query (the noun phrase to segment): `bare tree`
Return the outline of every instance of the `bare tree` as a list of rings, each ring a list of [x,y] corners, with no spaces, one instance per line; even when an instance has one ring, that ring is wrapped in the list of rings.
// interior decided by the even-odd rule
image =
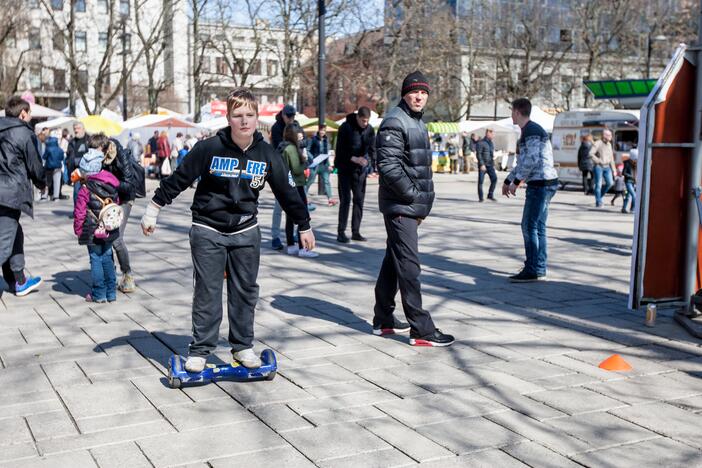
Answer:
[[[621,57],[624,48],[620,46],[626,42],[627,32],[631,25],[635,24],[636,15],[639,14],[633,0],[581,0],[573,10],[581,27],[578,31],[575,39],[578,43],[586,57],[586,65],[584,73],[584,80],[597,79],[603,62],[611,57]],[[592,97],[586,93],[585,100],[585,107],[590,106]]]
[[[207,33],[203,33],[201,25],[210,0],[188,0],[190,13],[191,41],[192,87],[194,108],[193,111],[193,118],[194,122],[200,122],[205,87],[208,85],[209,80],[204,76],[206,60],[206,52],[211,43],[211,39]]]
[[[27,34],[26,21],[27,17],[26,10],[23,3],[19,0],[9,0],[3,4],[3,8],[0,12],[0,64],[0,101],[4,102],[7,97],[17,92],[20,80],[26,70],[24,60],[27,49],[18,50],[17,41],[20,36]]]
[[[166,39],[164,34],[166,21],[171,19],[165,14],[168,10],[164,8],[155,17],[145,14],[147,9],[151,9],[152,5],[149,4],[149,0],[134,0],[133,6],[134,16],[134,31],[140,43],[143,54],[143,63],[146,70],[146,95],[149,113],[156,113],[159,101],[159,96],[173,84],[166,74],[156,72],[163,63],[167,47]]]
[[[68,13],[63,10],[54,10],[50,0],[39,0],[42,7],[49,17],[56,34],[61,35],[64,47],[61,51],[68,65],[70,78],[70,90],[77,92],[86,110],[91,114],[99,114],[106,104],[110,103],[120,94],[123,83],[131,73],[142,53],[142,48],[137,54],[132,53],[130,58],[126,63],[126,70],[120,74],[112,65],[112,61],[117,52],[129,54],[127,50],[120,50],[118,46],[121,41],[122,30],[120,21],[127,21],[127,18],[121,18],[118,10],[119,6],[117,0],[107,0],[107,25],[105,31],[104,51],[98,56],[98,63],[89,63],[87,51],[88,46],[86,41],[86,50],[82,51],[76,49],[76,18],[75,13],[77,0],[69,0]],[[92,89],[89,95],[89,83],[79,77],[79,71],[84,69],[87,73],[89,68],[94,71],[94,77],[92,81]],[[119,81],[112,87],[106,85],[111,82],[111,75],[120,75]],[[89,103],[89,98],[93,100],[93,107]]]

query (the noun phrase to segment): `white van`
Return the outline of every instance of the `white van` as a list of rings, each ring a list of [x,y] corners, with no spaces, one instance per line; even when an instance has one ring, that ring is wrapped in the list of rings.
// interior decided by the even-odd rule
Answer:
[[[552,139],[554,162],[562,188],[569,184],[582,185],[582,174],[578,167],[578,151],[583,135],[591,134],[595,141],[600,139],[605,128],[611,129],[613,136],[613,146],[616,162],[621,163],[623,154],[628,154],[629,150],[638,143],[638,132],[639,110],[596,110],[583,109],[559,113],[555,118]]]

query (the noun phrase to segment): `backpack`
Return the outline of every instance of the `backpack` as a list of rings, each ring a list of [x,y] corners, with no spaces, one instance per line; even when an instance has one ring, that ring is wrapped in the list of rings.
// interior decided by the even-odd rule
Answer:
[[[144,167],[130,155],[128,159],[130,163],[132,171],[131,171],[134,176],[134,182],[135,192],[136,198],[144,198],[146,194],[145,179],[146,179]]]
[[[94,232],[94,236],[99,239],[106,239],[111,231],[118,230],[124,218],[124,210],[110,198],[103,198],[93,193],[92,195],[102,203],[102,208],[97,217],[97,227]],[[95,215],[90,211],[91,214]]]

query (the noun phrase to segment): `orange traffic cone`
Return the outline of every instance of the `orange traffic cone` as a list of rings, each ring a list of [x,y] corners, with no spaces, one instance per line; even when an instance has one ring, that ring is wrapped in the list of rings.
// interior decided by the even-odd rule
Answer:
[[[600,363],[598,367],[610,371],[628,371],[632,370],[632,366],[628,363],[618,354],[614,354]]]

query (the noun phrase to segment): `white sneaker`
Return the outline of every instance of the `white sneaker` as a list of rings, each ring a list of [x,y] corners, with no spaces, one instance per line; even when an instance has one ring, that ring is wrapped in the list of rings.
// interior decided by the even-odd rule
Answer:
[[[286,253],[289,255],[294,255],[292,256],[298,255],[299,250],[300,251],[298,246],[297,245],[293,245],[291,246],[287,246],[287,248]]]
[[[237,352],[232,352],[233,359],[241,363],[244,367],[251,368],[257,368],[261,367],[262,363],[260,358],[255,353],[252,348],[248,348]]]
[[[207,359],[205,357],[195,356],[188,356],[186,361],[185,366],[186,371],[196,373],[202,372],[205,368]]]
[[[299,257],[308,258],[315,258],[319,256],[319,253],[304,248],[299,250],[298,255]]]

